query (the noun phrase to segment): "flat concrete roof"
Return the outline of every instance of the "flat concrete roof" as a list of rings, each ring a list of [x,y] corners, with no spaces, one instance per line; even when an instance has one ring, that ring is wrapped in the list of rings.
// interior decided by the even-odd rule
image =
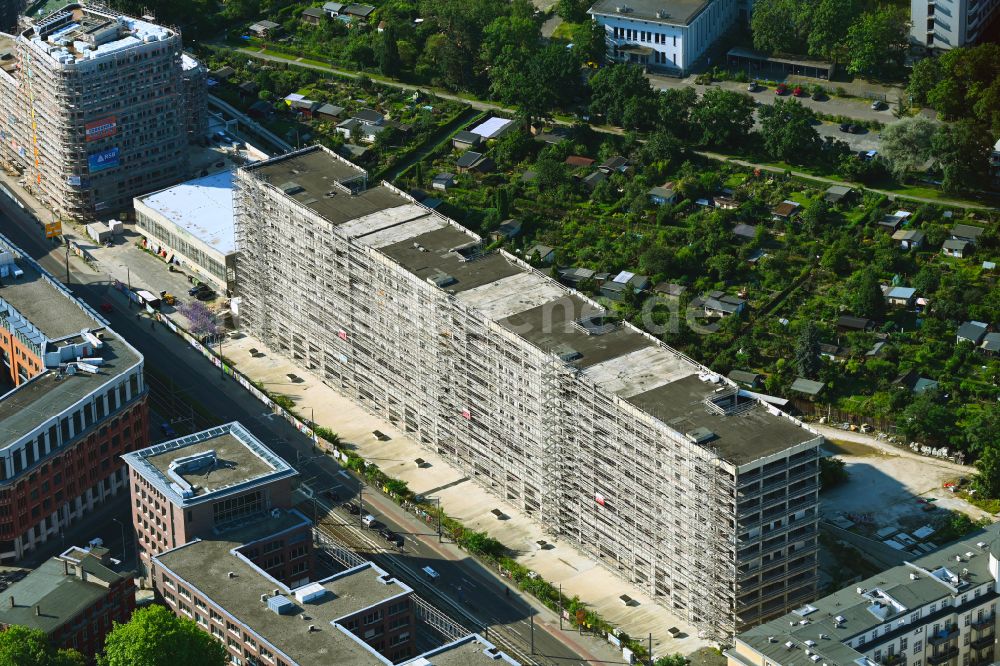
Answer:
[[[154,557],[159,564],[184,580],[193,588],[223,608],[234,618],[252,629],[288,658],[300,664],[336,664],[346,666],[368,666],[379,661],[370,649],[332,624],[337,620],[394,597],[406,595],[412,590],[370,562],[320,581],[327,594],[314,601],[300,604],[294,597],[294,590],[285,586],[231,551],[245,544],[235,539],[195,541]],[[295,605],[294,612],[282,616],[268,609],[267,603],[261,601],[262,594],[271,597],[275,588]],[[299,616],[304,613],[311,618],[304,622]],[[235,573],[235,579],[229,577],[229,572]]]
[[[380,248],[382,252],[398,262],[413,274],[425,280],[449,275],[454,281],[442,286],[446,291],[462,292],[523,272],[521,268],[515,266],[498,254],[491,254],[469,261],[452,249],[479,242],[476,237],[452,225],[448,225]]]
[[[720,385],[708,382],[693,374],[642,393],[629,397],[628,401],[683,434],[702,428],[710,431],[716,436],[703,445],[716,449],[723,459],[739,465],[780,452],[818,437],[791,419],[769,413],[765,407],[756,405],[738,414],[726,415],[713,412],[703,402],[715,394]]]
[[[619,0],[599,0],[588,11],[592,14],[599,14],[617,17],[624,19],[636,19],[674,25],[688,26],[712,0],[630,0],[626,2]],[[627,6],[630,10],[620,13],[616,10],[620,6]],[[657,17],[657,12],[665,12],[661,17]]]
[[[64,562],[57,558],[50,558],[20,581],[15,583],[5,590],[5,602],[0,605],[0,625],[17,624],[49,633],[68,622],[107,595],[109,590],[103,585],[95,582],[86,582],[73,573],[65,573]],[[110,581],[118,580],[124,577],[107,568],[93,556],[87,554],[80,565],[96,579]],[[34,606],[39,606],[41,613],[36,616]],[[8,602],[13,599],[14,607]]]
[[[296,475],[297,471],[264,445],[237,421],[180,437],[122,456],[126,463],[162,492],[174,503],[181,506],[191,505],[237,492],[243,492],[254,487]],[[182,493],[182,488],[170,474],[171,464],[180,459],[185,459],[213,451],[215,456],[202,466],[194,466],[189,469],[179,466],[173,473],[192,487],[193,494],[189,496]]]
[[[0,298],[7,302],[43,334],[50,339],[56,339],[101,325],[91,314],[82,309],[78,303],[67,293],[53,285],[45,276],[35,269],[33,262],[25,261],[22,257],[14,262],[25,274],[19,278],[15,279],[9,277],[2,280],[0,288]],[[0,312],[4,309],[0,303]],[[1,242],[0,249],[4,249]]]
[[[136,197],[136,202],[145,205],[178,227],[224,255],[236,252],[233,200],[233,171],[225,171],[196,179],[140,197]]]
[[[518,663],[478,634],[473,634],[428,652],[405,662],[400,666],[469,666],[504,663],[517,666]]]
[[[96,375],[80,371],[72,375],[61,374],[56,370],[50,370],[40,374],[0,397],[0,445],[8,446],[30,433],[43,422],[91,394],[102,390],[105,385],[119,377],[142,362],[142,357],[109,329],[104,329],[105,335],[103,348],[98,350],[104,361]]]
[[[995,523],[928,555],[914,558],[908,563],[890,568],[812,602],[800,609],[737,635],[736,639],[784,666],[816,666],[805,649],[809,640],[810,652],[821,656],[820,663],[851,664],[861,659],[862,653],[844,643],[882,627],[877,638],[868,640],[865,648],[891,641],[899,635],[895,632],[911,633],[915,630],[910,614],[935,601],[943,601],[941,613],[946,616],[966,612],[954,608],[955,598],[968,594],[970,602],[980,605],[997,596],[993,590],[994,578],[990,571],[990,559],[1000,553],[1000,524]],[[931,614],[925,610],[915,625],[926,624],[930,632]],[[986,594],[975,598],[970,590],[989,583]],[[817,642],[817,635],[826,637]]]

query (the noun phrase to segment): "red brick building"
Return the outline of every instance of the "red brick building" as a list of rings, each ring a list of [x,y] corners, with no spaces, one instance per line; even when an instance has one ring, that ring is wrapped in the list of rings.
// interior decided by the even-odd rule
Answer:
[[[92,658],[103,646],[106,635],[113,627],[114,622],[127,622],[135,606],[135,588],[131,575],[116,572],[106,549],[100,548],[83,549],[74,547],[49,560],[5,591],[5,601],[0,607],[0,626],[4,629],[12,625],[20,625],[43,631],[56,646],[76,649]]]
[[[123,456],[130,471],[133,522],[143,565],[148,569],[151,556],[201,538],[229,537],[230,531],[244,528],[292,506],[291,485],[296,470],[265,446],[239,423],[235,422],[158,444]],[[278,578],[293,584],[296,580],[308,580],[311,573],[311,533],[307,527],[301,542],[286,536],[281,544],[254,545],[256,559]]]
[[[0,304],[0,357],[5,365],[0,375],[0,392],[0,561],[18,560],[104,504],[127,491],[127,472],[120,455],[148,445],[148,421],[142,356],[114,332],[98,314],[79,301],[43,269],[0,236]]]

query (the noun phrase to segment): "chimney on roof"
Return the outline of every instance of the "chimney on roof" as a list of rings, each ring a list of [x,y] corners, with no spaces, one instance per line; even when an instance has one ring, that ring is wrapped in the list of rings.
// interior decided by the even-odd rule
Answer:
[[[35,605],[34,608],[34,612],[35,616],[40,616],[41,614],[41,610],[40,605]]]
[[[10,595],[9,598],[9,602],[10,608],[12,608],[16,607],[14,595]]]

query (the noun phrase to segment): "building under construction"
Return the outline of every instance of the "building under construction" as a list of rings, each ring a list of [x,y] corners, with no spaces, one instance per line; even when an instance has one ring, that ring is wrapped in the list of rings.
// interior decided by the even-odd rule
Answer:
[[[181,37],[176,30],[89,6],[72,3],[42,19],[17,36],[0,35],[0,135],[3,159],[25,174],[24,184],[57,214],[84,219],[130,207],[134,196],[161,189],[188,177],[187,143],[191,119],[186,109],[204,104],[204,89],[188,84],[199,79],[197,66],[182,64]]]
[[[386,183],[369,188],[365,172],[319,146],[248,166],[238,171],[235,204],[241,313],[245,326],[271,347],[323,376],[326,382],[443,455],[500,498],[525,511],[552,533],[576,544],[716,639],[727,638],[735,631],[783,613],[816,595],[819,435],[609,312],[588,297],[566,288],[507,252],[485,252],[482,239]]]

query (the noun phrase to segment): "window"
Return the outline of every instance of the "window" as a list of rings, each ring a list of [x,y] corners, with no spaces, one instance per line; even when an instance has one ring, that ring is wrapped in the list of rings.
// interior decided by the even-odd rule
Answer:
[[[913,650],[913,654],[918,654],[922,649],[922,640],[918,639],[915,639],[914,642]]]
[[[371,624],[378,621],[382,619],[383,615],[383,610],[379,609],[369,614],[365,615],[363,620],[364,624]]]
[[[908,637],[904,636],[900,639],[900,653],[905,653],[908,647]]]
[[[223,500],[214,504],[213,509],[214,521],[217,525],[261,512],[264,507],[262,493],[257,491],[240,496]]]

